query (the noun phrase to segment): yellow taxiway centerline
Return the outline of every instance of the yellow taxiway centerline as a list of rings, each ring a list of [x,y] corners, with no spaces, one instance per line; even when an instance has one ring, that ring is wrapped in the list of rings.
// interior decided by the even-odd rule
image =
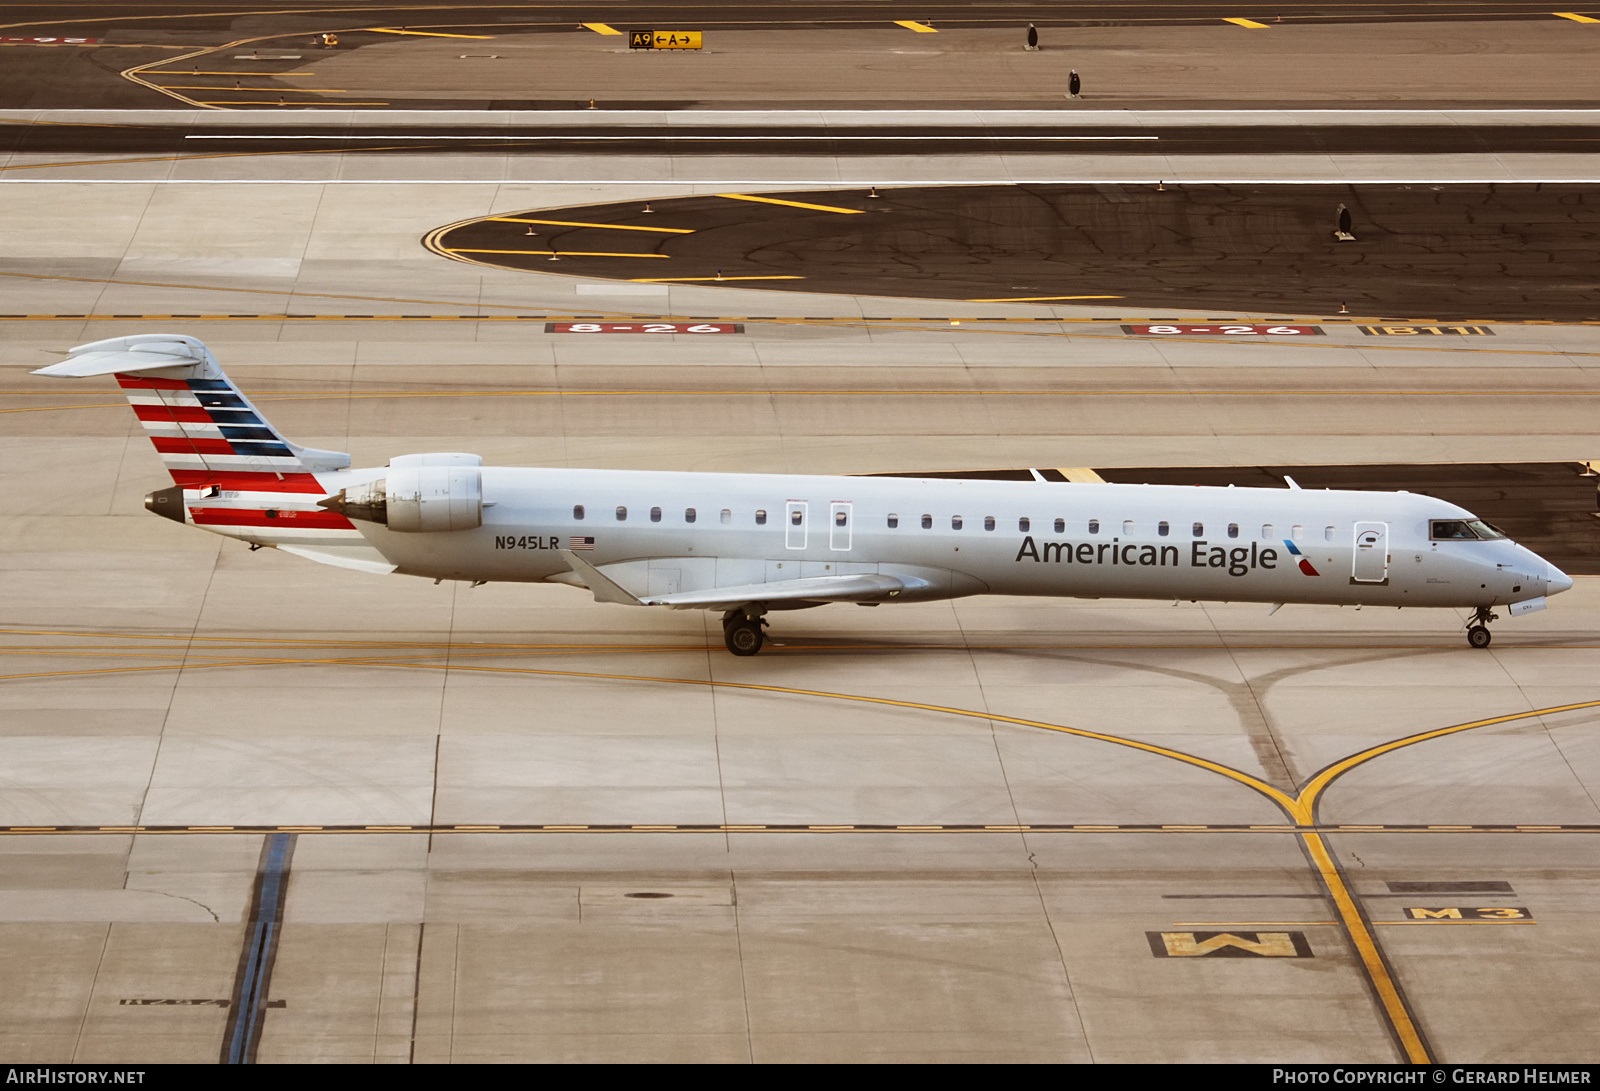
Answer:
[[[715,195],[727,199],[800,208],[810,210],[829,212],[841,214],[864,214],[865,210],[854,209],[751,195],[727,193]]]
[[[558,226],[581,228],[594,228],[675,234],[684,234],[695,233],[695,229],[690,229],[584,222],[562,221],[513,217],[488,217],[487,221]]]
[[[497,36],[481,35],[476,35],[415,31],[407,29],[370,27],[361,29],[366,32],[373,32],[400,35],[460,39],[491,40]]]

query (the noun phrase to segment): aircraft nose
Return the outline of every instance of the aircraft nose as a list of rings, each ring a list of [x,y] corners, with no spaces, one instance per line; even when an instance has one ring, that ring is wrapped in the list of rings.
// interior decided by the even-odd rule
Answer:
[[[1549,573],[1547,577],[1547,594],[1557,594],[1570,589],[1573,585],[1573,579],[1553,565],[1549,569]]]

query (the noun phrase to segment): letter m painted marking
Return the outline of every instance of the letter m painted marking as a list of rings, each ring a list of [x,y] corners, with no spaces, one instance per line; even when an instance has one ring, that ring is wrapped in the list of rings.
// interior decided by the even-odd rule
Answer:
[[[1164,958],[1203,957],[1257,957],[1308,958],[1314,956],[1302,932],[1146,932],[1153,956]]]

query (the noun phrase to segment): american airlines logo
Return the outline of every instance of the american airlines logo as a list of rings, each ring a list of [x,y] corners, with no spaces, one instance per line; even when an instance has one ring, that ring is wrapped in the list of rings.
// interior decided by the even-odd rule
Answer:
[[[1140,567],[1182,567],[1223,569],[1232,577],[1242,577],[1257,569],[1276,570],[1280,555],[1275,548],[1252,543],[1248,547],[1213,545],[1202,539],[1190,543],[1187,559],[1178,546],[1131,543],[1123,543],[1115,536],[1108,542],[1047,542],[1040,544],[1030,535],[1025,537],[1014,560],[1019,563],[1028,558],[1037,563],[1051,563]],[[1302,560],[1301,569],[1309,575],[1318,575],[1308,562]],[[1300,552],[1290,545],[1294,554]]]

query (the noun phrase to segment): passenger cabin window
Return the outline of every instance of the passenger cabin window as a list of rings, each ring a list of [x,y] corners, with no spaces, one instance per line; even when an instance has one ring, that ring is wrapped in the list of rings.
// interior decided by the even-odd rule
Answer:
[[[1100,522],[1096,519],[1091,519],[1088,523],[1088,534],[1098,534],[1100,531]],[[1058,531],[1065,528],[1060,524],[1062,521],[1058,520]]]
[[[1325,526],[1325,540],[1330,542],[1335,540],[1336,534],[1336,526]]]
[[[1195,522],[1192,526],[1192,537],[1199,538],[1203,537],[1205,532],[1203,523]]]
[[[933,522],[931,514],[924,513],[921,518],[921,525],[922,529],[931,529]]]
[[[616,509],[616,519],[619,521],[625,521],[627,517],[627,508],[624,506],[618,506]]]
[[[1230,538],[1238,538],[1240,533],[1240,528],[1238,524],[1230,523],[1227,530],[1227,536]]]
[[[1125,520],[1122,525],[1122,533],[1125,535],[1132,535],[1134,532],[1134,521],[1130,520]]]
[[[579,521],[583,520],[585,516],[585,511],[584,506],[580,504],[573,507],[573,519]]]
[[[1055,533],[1065,533],[1065,520],[1062,518],[1056,518],[1053,525]]]
[[[692,508],[685,509],[684,518],[686,523],[693,523],[696,521],[697,515],[696,509]]]
[[[961,530],[963,526],[963,517],[959,515],[953,515],[951,519],[951,527],[955,530]]]
[[[1294,525],[1292,528],[1292,539],[1298,541],[1303,540],[1304,536],[1304,527],[1301,525]]]
[[[1275,536],[1273,524],[1264,524],[1261,529],[1261,537],[1265,540],[1272,540]]]
[[[662,517],[662,509],[659,507],[652,507],[650,510],[650,521],[655,522],[660,522]]]
[[[799,508],[795,508],[790,512],[791,526],[798,526],[802,525],[803,519],[803,511]]]
[[[765,525],[767,521],[767,512],[764,510],[757,510],[755,513],[755,521],[757,525]]]
[[[984,519],[984,529],[987,531],[993,531],[996,527],[996,519],[992,516],[986,516]]]
[[[887,526],[891,529],[896,529],[898,526],[899,516],[895,513],[890,513],[887,517]]]
[[[838,527],[845,527],[847,524],[847,514],[845,510],[840,510],[835,513],[835,525]]]
[[[720,513],[720,521],[724,524],[730,524],[732,520],[732,514],[731,509],[722,509]]]
[[[1168,521],[1160,521],[1157,528],[1159,536],[1168,536],[1170,529]]]
[[[1030,531],[1031,524],[1029,517],[1020,517],[1018,523],[1018,530],[1025,533]]]

